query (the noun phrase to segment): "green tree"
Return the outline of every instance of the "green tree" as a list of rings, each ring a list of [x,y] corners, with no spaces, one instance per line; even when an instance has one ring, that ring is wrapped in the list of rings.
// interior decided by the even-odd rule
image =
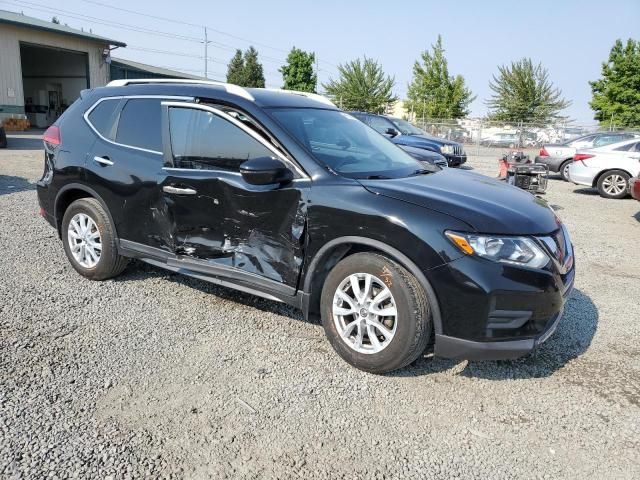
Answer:
[[[283,77],[283,89],[316,93],[316,89],[317,75],[314,71],[315,53],[309,53],[295,47],[294,46],[288,55],[286,64],[282,66],[279,70]]]
[[[602,64],[602,77],[598,80],[589,82],[592,90],[592,100],[589,104],[595,113],[595,119],[605,124],[614,123],[619,126],[630,127],[640,126],[640,41],[628,39],[625,46],[621,40],[616,41],[610,52],[608,61]]]
[[[264,88],[265,86],[265,81],[262,64],[258,60],[258,51],[252,46],[244,53],[244,73],[243,84],[240,86]]]
[[[426,50],[421,53],[421,61],[415,61],[413,69],[413,78],[407,93],[408,100],[405,105],[406,109],[415,113],[417,117],[440,118],[458,118],[466,116],[469,112],[469,105],[476,98],[466,86],[464,79],[461,75],[451,76],[448,70],[448,62],[445,56],[441,38],[439,34],[436,43],[431,46],[431,52]]]
[[[386,75],[379,64],[375,60],[364,57],[363,62],[359,59],[338,66],[339,79],[335,80],[330,78],[328,83],[322,85],[328,95],[332,97],[336,103],[346,110],[357,110],[378,113],[383,113],[394,103],[398,100],[392,92],[395,82],[394,78]]]
[[[504,121],[515,121],[544,123],[561,118],[560,112],[572,104],[571,102],[563,98],[561,90],[553,86],[547,70],[539,63],[536,67],[530,58],[524,58],[505,66],[498,66],[498,73],[488,85],[494,93],[486,103],[490,111],[489,118]]]
[[[237,49],[234,55],[228,65],[227,76],[227,82],[232,84],[243,85],[244,83],[244,62],[241,49]]]

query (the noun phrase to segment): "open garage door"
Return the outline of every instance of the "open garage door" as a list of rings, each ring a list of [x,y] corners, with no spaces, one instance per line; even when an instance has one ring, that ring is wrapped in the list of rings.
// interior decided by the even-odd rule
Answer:
[[[88,71],[88,57],[86,53],[26,43],[20,43],[20,50],[25,108],[25,112],[32,126],[40,128],[45,128],[52,124],[64,111],[70,104],[80,96],[81,90],[89,88]]]

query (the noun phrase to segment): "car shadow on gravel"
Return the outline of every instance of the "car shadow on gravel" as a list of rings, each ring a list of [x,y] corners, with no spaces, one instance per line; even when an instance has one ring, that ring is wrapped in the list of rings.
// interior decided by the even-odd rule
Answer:
[[[259,310],[289,317],[293,319],[303,321],[304,319],[301,311],[283,303],[263,298],[229,288],[222,287],[212,283],[150,265],[140,261],[133,261],[123,274],[113,279],[114,282],[122,282],[140,280],[151,278],[160,278],[196,289],[203,293],[214,295],[220,299],[227,300],[255,308]],[[314,321],[308,323],[320,325]]]
[[[573,193],[576,193],[591,196],[598,196],[599,194],[597,190],[593,188],[587,188],[589,187],[585,188],[578,188],[573,190]]]
[[[36,186],[35,183],[29,182],[26,178],[8,175],[0,175],[0,196],[22,191],[30,190],[34,190]]]
[[[563,316],[555,333],[535,352],[525,357],[515,360],[476,362],[463,362],[433,357],[432,350],[425,352],[424,356],[405,369],[388,374],[392,376],[417,376],[438,373],[459,368],[462,364],[467,363],[457,374],[461,376],[494,380],[540,378],[553,375],[556,371],[564,367],[567,363],[583,354],[589,347],[597,329],[599,316],[597,308],[589,296],[576,289],[567,302]]]

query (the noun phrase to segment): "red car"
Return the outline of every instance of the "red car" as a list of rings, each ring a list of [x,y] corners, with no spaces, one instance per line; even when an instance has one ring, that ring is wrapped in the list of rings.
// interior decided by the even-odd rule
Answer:
[[[630,179],[629,181],[630,193],[632,197],[639,201],[640,201],[640,175],[638,176]]]

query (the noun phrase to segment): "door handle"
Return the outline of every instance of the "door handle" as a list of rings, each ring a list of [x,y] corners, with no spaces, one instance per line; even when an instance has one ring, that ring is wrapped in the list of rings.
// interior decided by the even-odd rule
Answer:
[[[103,157],[95,156],[94,159],[95,162],[104,166],[113,166],[114,164],[113,160],[112,162],[108,157]]]
[[[197,193],[195,189],[189,188],[183,188],[171,186],[163,186],[163,191],[167,193],[179,195],[194,195]]]

